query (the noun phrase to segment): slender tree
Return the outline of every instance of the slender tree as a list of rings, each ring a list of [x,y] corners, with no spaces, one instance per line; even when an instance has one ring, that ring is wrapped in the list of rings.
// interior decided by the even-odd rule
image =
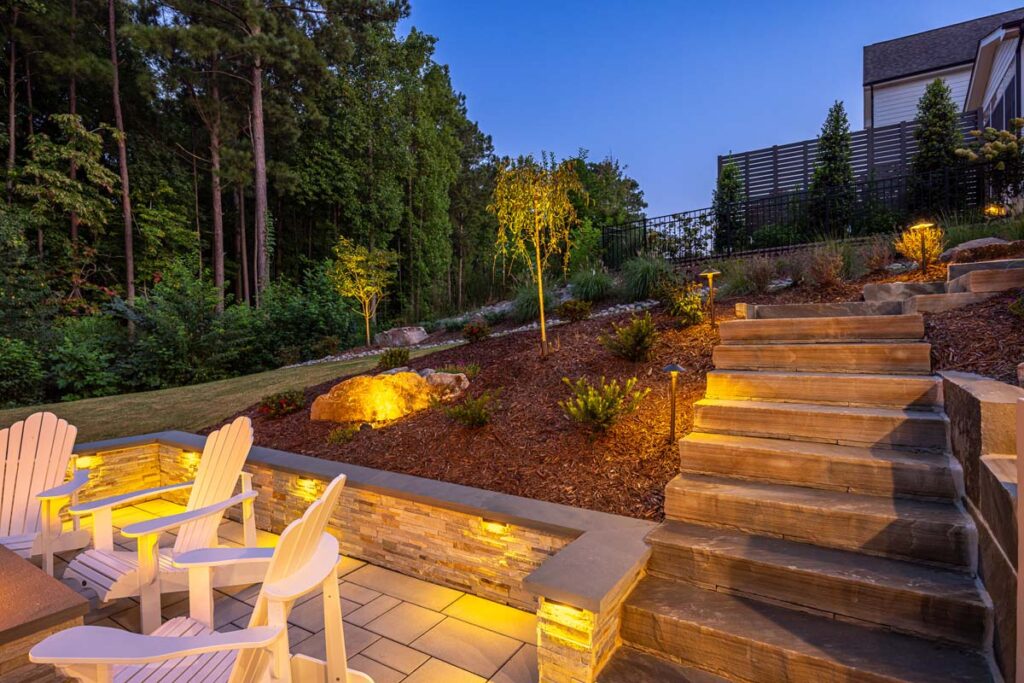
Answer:
[[[341,237],[334,249],[335,259],[329,274],[337,292],[343,297],[354,299],[358,305],[357,309],[364,319],[366,346],[372,345],[370,322],[395,276],[394,268],[398,261],[398,255],[394,252],[386,250],[373,250]]]
[[[128,173],[126,135],[121,105],[119,62],[117,45],[115,0],[108,0],[108,35],[112,73],[112,98],[115,121],[121,194],[122,213],[124,228],[124,244],[126,299],[129,305],[133,305],[135,298],[133,234],[132,227],[132,212]]]
[[[852,143],[848,118],[842,101],[836,101],[830,108],[818,139],[817,157],[810,188],[812,200],[812,222],[816,231],[842,235],[850,225],[855,198],[854,175],[852,164]]]
[[[6,163],[6,185],[8,204],[13,201],[14,183],[14,170],[16,158],[16,73],[17,51],[16,33],[21,9],[19,2],[11,2],[9,9],[8,40],[8,66],[7,89],[8,93],[7,102],[8,106],[7,127],[8,145]]]
[[[734,162],[727,162],[723,166],[719,174],[713,194],[712,209],[715,220],[714,242],[713,246],[716,253],[729,253],[739,246],[739,239],[743,224],[742,202],[744,195],[744,187],[739,168]]]

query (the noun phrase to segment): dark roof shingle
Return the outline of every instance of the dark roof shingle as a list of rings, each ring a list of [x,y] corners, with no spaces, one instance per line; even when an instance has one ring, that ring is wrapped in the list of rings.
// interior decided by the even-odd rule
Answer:
[[[980,40],[1003,24],[1024,19],[1024,7],[1005,12],[870,45],[864,47],[864,59],[863,76],[866,85],[973,61]]]

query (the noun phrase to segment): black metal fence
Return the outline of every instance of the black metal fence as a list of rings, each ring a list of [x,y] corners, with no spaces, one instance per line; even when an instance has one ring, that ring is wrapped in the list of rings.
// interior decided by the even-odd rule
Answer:
[[[751,252],[784,251],[792,246],[834,239],[846,239],[893,231],[915,220],[955,215],[981,217],[981,210],[992,197],[992,170],[985,166],[960,166],[924,175],[893,176],[878,180],[871,179],[824,192],[800,191],[742,201],[724,209],[719,216],[710,208],[641,219],[603,229],[602,241],[604,262],[609,269],[617,269],[626,260],[640,253],[654,254],[680,264]]]

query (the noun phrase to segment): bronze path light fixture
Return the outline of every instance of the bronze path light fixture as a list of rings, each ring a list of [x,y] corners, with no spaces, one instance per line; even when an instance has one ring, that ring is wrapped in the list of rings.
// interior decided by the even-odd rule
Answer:
[[[709,291],[708,300],[708,306],[710,310],[710,322],[713,327],[715,324],[715,309],[714,305],[715,291],[713,281],[714,277],[720,275],[720,271],[711,268],[700,273],[700,276],[707,278]]]
[[[686,369],[675,363],[664,366],[663,371],[670,374],[670,428],[669,443],[675,443],[676,421],[676,408],[677,376]]]

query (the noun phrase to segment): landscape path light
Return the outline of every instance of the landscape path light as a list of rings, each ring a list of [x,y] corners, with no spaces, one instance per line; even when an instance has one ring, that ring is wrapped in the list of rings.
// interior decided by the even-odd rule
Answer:
[[[669,443],[675,443],[676,421],[676,406],[677,378],[680,372],[686,371],[682,366],[673,363],[664,367],[663,371],[669,373],[670,377],[670,426]]]
[[[707,278],[709,291],[708,306],[710,310],[710,321],[713,327],[715,323],[715,312],[714,301],[715,293],[713,281],[714,277],[721,274],[720,271],[713,269],[709,269],[700,273],[700,276]]]

